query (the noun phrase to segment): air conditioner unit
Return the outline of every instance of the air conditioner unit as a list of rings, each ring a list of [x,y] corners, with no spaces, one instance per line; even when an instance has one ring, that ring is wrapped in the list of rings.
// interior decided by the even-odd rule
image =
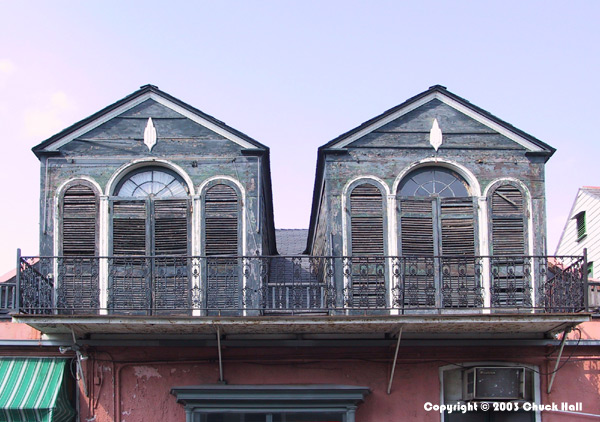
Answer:
[[[525,367],[473,367],[463,372],[463,400],[467,401],[478,400],[523,400],[525,397]]]

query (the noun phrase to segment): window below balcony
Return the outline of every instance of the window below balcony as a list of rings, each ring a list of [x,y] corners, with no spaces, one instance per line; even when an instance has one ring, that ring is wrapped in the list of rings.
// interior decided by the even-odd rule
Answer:
[[[185,408],[189,421],[198,422],[354,422],[356,409],[369,393],[369,388],[365,387],[341,385],[316,385],[234,385],[222,386],[208,385],[177,387],[172,388],[171,392]]]
[[[524,403],[540,403],[539,376],[530,366],[510,363],[481,362],[456,365],[449,365],[440,369],[440,375],[442,383],[442,403],[447,406],[456,406],[452,412],[443,412],[442,422],[535,422],[539,420],[539,414],[535,411],[526,411],[522,408]],[[482,410],[481,404],[485,402],[491,403],[490,410]]]

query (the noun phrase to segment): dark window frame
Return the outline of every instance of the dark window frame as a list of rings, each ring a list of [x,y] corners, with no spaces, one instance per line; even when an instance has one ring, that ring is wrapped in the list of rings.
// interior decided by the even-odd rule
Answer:
[[[576,226],[577,242],[579,242],[585,238],[587,237],[587,222],[586,211],[584,210],[575,215],[574,220],[575,218]]]
[[[176,398],[177,402],[184,406],[186,413],[186,422],[195,422],[202,419],[194,417],[198,415],[228,413],[293,413],[300,412],[315,413],[320,412],[341,414],[344,422],[355,422],[355,415],[357,407],[371,391],[368,387],[341,385],[200,385],[198,386],[172,387],[171,392]]]

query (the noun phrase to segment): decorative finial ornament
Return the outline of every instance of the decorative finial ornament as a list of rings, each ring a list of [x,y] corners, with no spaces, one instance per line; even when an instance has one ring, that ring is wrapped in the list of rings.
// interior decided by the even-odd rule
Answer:
[[[155,144],[156,144],[157,140],[157,134],[151,118],[149,118],[146,126],[144,132],[144,143],[148,148],[150,152]]]
[[[434,148],[437,153],[438,148],[442,145],[443,140],[442,139],[442,132],[438,124],[437,119],[434,119],[431,130],[430,131],[430,143]]]

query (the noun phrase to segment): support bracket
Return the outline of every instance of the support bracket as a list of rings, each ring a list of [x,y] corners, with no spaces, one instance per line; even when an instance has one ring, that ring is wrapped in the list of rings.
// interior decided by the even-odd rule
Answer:
[[[396,346],[395,351],[394,357],[388,384],[387,393],[389,396],[391,393],[391,389],[397,361],[398,354],[402,336],[403,326],[401,325],[398,332],[398,338]]]
[[[76,353],[77,365],[77,371],[80,378],[82,382],[84,393],[86,397],[89,397],[88,389],[87,388],[87,384],[84,371],[83,370],[83,366],[82,361],[89,358],[81,352],[81,347],[77,343],[76,335],[73,329],[71,329],[72,336],[73,340],[73,344],[70,348]]]
[[[563,336],[560,345],[559,352],[554,369],[552,373],[550,381],[548,385],[547,393],[550,394],[552,389],[553,383],[559,366],[563,351],[566,341],[568,333],[572,330],[572,327],[567,327],[563,332]]]
[[[224,380],[223,373],[222,352],[221,346],[221,342],[220,327],[217,327],[217,345],[218,351],[219,371],[219,383],[221,383],[225,384],[227,382]]]

